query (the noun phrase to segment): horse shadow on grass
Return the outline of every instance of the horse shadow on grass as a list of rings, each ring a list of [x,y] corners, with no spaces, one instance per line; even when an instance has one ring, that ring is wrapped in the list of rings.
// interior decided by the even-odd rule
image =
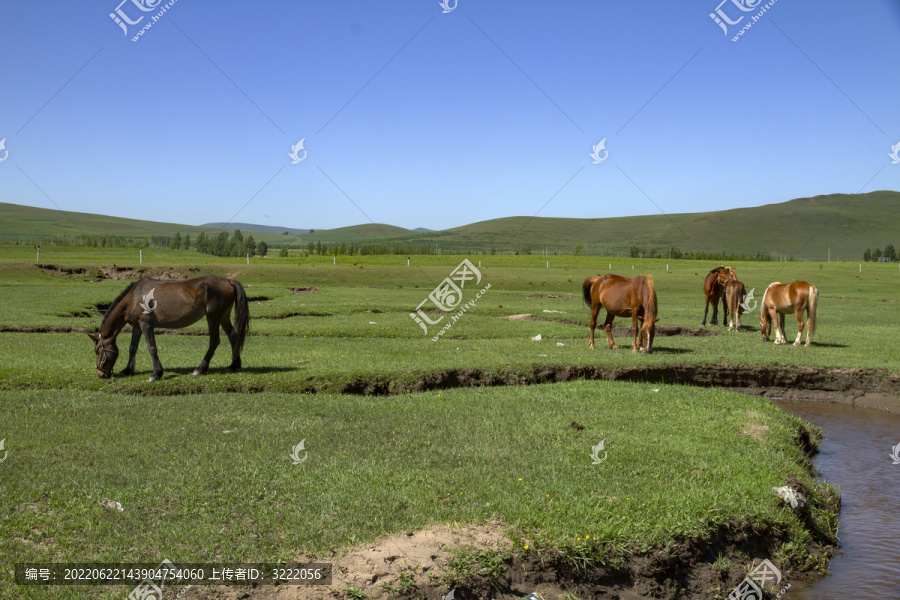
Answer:
[[[257,367],[243,367],[237,371],[229,373],[226,367],[215,368],[211,367],[202,375],[195,377],[200,380],[209,375],[238,375],[243,373],[260,374],[287,372],[303,370],[306,367],[301,365],[294,367],[261,366]],[[174,367],[165,369],[165,375],[192,376],[194,369],[189,367]],[[136,371],[134,375],[123,376],[120,378],[139,378],[143,375],[150,375],[152,371],[148,370],[144,372],[140,371]],[[116,375],[117,379],[120,376]]]

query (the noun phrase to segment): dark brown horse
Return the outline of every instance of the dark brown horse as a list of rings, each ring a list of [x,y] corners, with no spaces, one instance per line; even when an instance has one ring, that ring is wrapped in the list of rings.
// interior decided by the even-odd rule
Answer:
[[[723,323],[727,316],[724,311],[728,311],[725,302],[725,287],[729,281],[736,278],[735,272],[733,268],[729,266],[721,266],[710,271],[705,280],[704,285],[704,292],[706,300],[704,315],[701,324],[705,326],[710,302],[712,302],[713,308],[713,314],[709,324],[718,326],[717,315],[720,298],[723,306]]]
[[[805,346],[810,346],[810,336],[815,333],[817,314],[817,302],[818,292],[816,287],[804,281],[799,281],[789,284],[773,283],[768,286],[761,300],[760,331],[765,341],[769,340],[772,322],[776,322],[776,345],[788,343],[784,334],[784,315],[794,313],[798,323],[798,332],[793,346],[799,346],[804,328],[803,317],[803,312],[807,311],[807,333]]]
[[[741,328],[740,317],[742,310],[742,303],[746,294],[744,284],[736,279],[732,279],[725,285],[725,304],[727,307],[727,317],[729,325],[728,331],[735,329],[735,322],[736,320],[738,332]]]
[[[128,363],[119,375],[134,375],[136,355],[142,333],[146,336],[148,349],[153,363],[153,372],[148,381],[152,382],[161,378],[163,369],[158,357],[154,333],[155,327],[184,328],[206,316],[210,334],[209,348],[200,365],[193,371],[193,375],[200,375],[206,371],[219,343],[219,326],[223,328],[231,343],[232,361],[226,372],[231,372],[241,367],[240,355],[249,327],[248,301],[243,288],[237,281],[209,276],[178,281],[162,281],[142,279],[129,285],[110,305],[104,317],[98,334],[88,334],[94,340],[97,357],[96,370],[101,377],[110,377],[119,353],[115,339],[127,323],[133,327]],[[235,308],[235,323],[233,328],[230,319],[231,309]]]
[[[652,353],[652,345],[657,319],[657,300],[652,277],[647,274],[632,278],[611,274],[600,276],[590,276],[583,283],[583,297],[586,304],[591,307],[591,331],[589,347],[594,348],[594,332],[599,311],[604,306],[607,311],[605,328],[609,349],[619,348],[614,342],[611,331],[614,316],[631,317],[633,331],[632,352],[644,351],[648,354]]]

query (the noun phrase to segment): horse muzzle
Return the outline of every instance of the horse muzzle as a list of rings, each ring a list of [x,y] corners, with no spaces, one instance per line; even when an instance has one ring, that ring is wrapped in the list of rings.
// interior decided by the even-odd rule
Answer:
[[[111,378],[112,374],[112,371],[103,371],[99,369],[97,369],[98,376],[102,378]]]

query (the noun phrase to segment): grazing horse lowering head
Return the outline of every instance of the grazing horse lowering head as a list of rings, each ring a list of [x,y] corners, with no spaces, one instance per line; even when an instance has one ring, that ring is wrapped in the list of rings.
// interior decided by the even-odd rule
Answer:
[[[760,327],[760,331],[764,341],[768,342],[770,338],[771,330],[771,322],[768,317],[768,313],[764,311],[759,315]]]
[[[95,341],[95,353],[97,357],[96,367],[98,375],[103,378],[107,378],[111,377],[119,352],[116,342],[116,336],[104,339],[98,334],[88,334],[91,339]]]

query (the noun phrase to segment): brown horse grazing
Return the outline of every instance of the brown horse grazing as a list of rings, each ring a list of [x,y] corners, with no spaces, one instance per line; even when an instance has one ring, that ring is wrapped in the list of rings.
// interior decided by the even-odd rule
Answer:
[[[193,375],[200,375],[206,371],[219,341],[219,326],[223,328],[232,345],[232,361],[226,372],[231,372],[241,367],[240,355],[249,327],[248,301],[243,288],[237,281],[211,276],[205,276],[181,281],[162,281],[142,279],[131,284],[112,302],[104,317],[98,334],[87,334],[95,341],[96,367],[100,377],[110,377],[118,356],[116,338],[127,323],[133,326],[128,364],[119,375],[132,375],[135,369],[135,359],[142,333],[146,336],[148,349],[153,363],[153,372],[148,381],[152,382],[161,378],[163,370],[157,354],[154,332],[155,327],[184,328],[206,316],[210,337],[209,348],[200,365],[193,371]],[[234,306],[235,311],[235,324],[233,328],[229,317]]]
[[[794,313],[798,322],[798,331],[794,346],[799,346],[804,327],[803,318],[803,312],[807,311],[807,333],[805,345],[810,347],[810,336],[815,333],[817,313],[817,302],[818,292],[816,287],[804,281],[799,281],[789,284],[783,284],[776,282],[769,285],[764,294],[761,301],[760,330],[765,341],[769,340],[772,322],[775,322],[777,316],[775,345],[787,343],[784,333],[784,315]]]
[[[736,279],[732,279],[725,285],[725,303],[727,307],[729,327],[729,331],[735,329],[735,319],[737,323],[737,331],[741,329],[740,317],[742,309],[742,303],[746,294],[744,284]]]
[[[723,323],[727,316],[727,308],[725,300],[725,287],[729,281],[737,278],[734,269],[729,266],[721,266],[710,271],[704,282],[704,292],[706,300],[704,315],[702,320],[701,325],[705,326],[710,303],[712,301],[713,309],[713,314],[709,324],[714,325],[718,325],[717,317],[719,300],[722,299],[723,311]]]
[[[614,342],[611,331],[613,321],[615,316],[631,317],[633,330],[632,352],[644,351],[648,354],[652,353],[652,345],[657,319],[657,300],[652,277],[647,274],[632,278],[611,274],[600,276],[590,276],[583,282],[583,297],[586,304],[591,307],[591,331],[589,347],[594,348],[594,332],[599,311],[604,306],[607,311],[605,328],[609,349],[619,348]],[[638,320],[641,324],[639,329]]]

